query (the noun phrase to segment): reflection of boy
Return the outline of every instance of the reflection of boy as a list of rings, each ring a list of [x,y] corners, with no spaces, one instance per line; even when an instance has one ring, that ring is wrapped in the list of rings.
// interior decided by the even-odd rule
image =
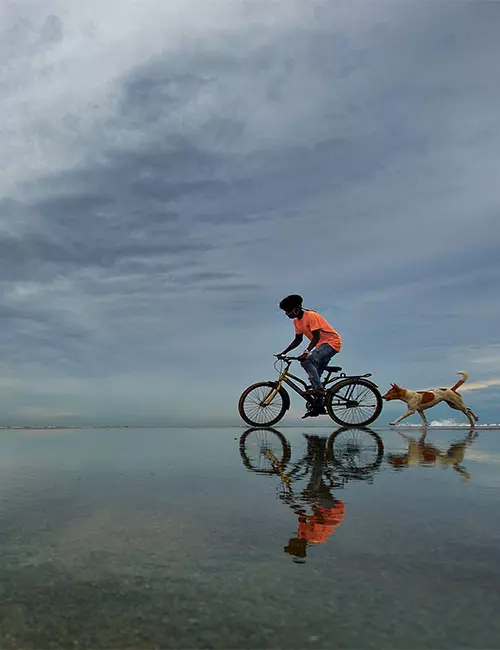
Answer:
[[[307,553],[306,549],[308,544],[318,544],[326,542],[328,538],[342,522],[344,517],[344,511],[345,507],[343,502],[339,500],[334,500],[332,506],[324,506],[317,504],[313,504],[312,509],[312,514],[308,515],[299,513],[297,537],[290,539],[288,544],[283,551],[301,560],[306,557]]]

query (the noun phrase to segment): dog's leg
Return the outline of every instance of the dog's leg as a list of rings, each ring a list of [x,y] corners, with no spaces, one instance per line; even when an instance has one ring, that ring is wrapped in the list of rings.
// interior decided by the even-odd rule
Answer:
[[[471,428],[475,428],[475,422],[471,415],[470,415],[469,411],[466,407],[462,408],[457,407],[453,407],[462,412],[465,414],[469,422]]]
[[[472,429],[475,427],[475,422],[472,417],[470,413],[470,409],[468,409],[462,401],[458,403],[454,403],[451,401],[445,400],[448,405],[453,409],[458,410],[466,415],[467,418]]]
[[[475,428],[476,424],[476,422],[470,414],[468,409],[466,409],[465,414],[467,417],[469,421],[471,429]]]
[[[471,476],[469,472],[468,472],[462,467],[458,464],[454,464],[453,466],[452,464],[453,469],[462,476],[465,480],[469,480]]]
[[[470,414],[475,420],[476,422],[478,421],[478,417],[471,409],[467,408],[467,410]]]
[[[471,428],[475,428],[476,424],[472,418],[475,417],[471,410],[464,405],[466,404],[453,404],[453,402],[447,402],[448,406],[457,411],[461,411],[469,421]],[[477,416],[475,419],[477,420]]]
[[[406,413],[401,416],[394,421],[389,423],[391,424],[389,425],[395,425],[407,417],[414,414],[415,413],[415,409],[409,409]]]
[[[421,410],[417,410],[417,411],[421,418],[424,424],[424,426],[427,426],[428,424],[427,420],[423,411]]]

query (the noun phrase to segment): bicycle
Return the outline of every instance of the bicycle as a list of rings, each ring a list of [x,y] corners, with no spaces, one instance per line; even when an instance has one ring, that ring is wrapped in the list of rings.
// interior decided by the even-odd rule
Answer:
[[[310,469],[312,457],[318,459],[317,452],[319,448],[323,449],[321,456],[326,466],[345,479],[365,479],[379,469],[384,456],[384,446],[379,434],[366,427],[341,427],[336,430],[318,446],[308,447],[308,452],[302,460],[295,463],[293,470],[286,475],[296,480],[305,468],[304,475]],[[272,475],[285,471],[291,460],[291,447],[286,437],[278,430],[268,427],[253,427],[245,431],[240,438],[239,445],[241,458],[245,467],[253,473]],[[315,440],[320,437],[304,434],[307,440]]]
[[[278,381],[258,382],[245,389],[239,399],[238,406],[239,414],[246,423],[254,427],[274,425],[282,419],[290,407],[290,396],[284,386],[286,384],[306,401],[308,411],[318,407],[317,397],[306,382],[289,371],[291,364],[300,358],[283,356],[278,358],[274,366],[279,375]],[[374,422],[382,411],[383,403],[381,395],[376,384],[368,379],[373,373],[358,375],[346,375],[339,366],[327,366],[325,370],[327,374],[322,386],[326,389],[325,404],[329,416],[341,426],[366,426]],[[276,367],[281,361],[281,368]]]

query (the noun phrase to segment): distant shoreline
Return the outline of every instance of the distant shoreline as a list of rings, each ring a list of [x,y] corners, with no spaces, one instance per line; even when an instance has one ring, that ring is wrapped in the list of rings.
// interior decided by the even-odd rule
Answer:
[[[242,429],[252,428],[239,424],[233,425],[208,426],[198,425],[70,425],[66,426],[54,425],[0,425],[0,430],[8,431],[15,430],[21,431],[28,430],[58,431],[63,430],[85,430],[108,429],[143,429],[147,428],[156,429]],[[420,431],[425,428],[421,425],[410,425],[392,426],[388,424],[380,426],[374,425],[368,428],[375,430],[384,429],[388,431],[396,431],[400,430],[411,431]],[[290,423],[272,427],[278,429],[297,428],[308,429],[312,428],[321,429],[332,429],[332,426],[324,423],[314,425],[311,423],[307,425],[295,424]],[[426,430],[470,430],[469,426],[465,424],[459,424],[455,425],[428,425]],[[473,430],[500,430],[500,425],[476,425]]]
[[[67,425],[69,426],[51,425],[0,425],[0,430],[61,430],[72,429],[76,430],[81,429],[95,429],[140,428],[164,428],[166,425]]]

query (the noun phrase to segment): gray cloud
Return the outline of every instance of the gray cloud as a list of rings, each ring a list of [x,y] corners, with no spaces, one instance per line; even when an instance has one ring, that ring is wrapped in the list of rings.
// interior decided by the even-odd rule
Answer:
[[[348,370],[376,370],[381,384],[396,379],[426,386],[473,362],[477,348],[493,350],[498,343],[496,287],[498,280],[498,131],[496,127],[500,91],[495,81],[499,49],[495,27],[500,7],[494,3],[280,3],[250,7],[220,0],[196,15],[179,5],[177,19],[159,2],[136,15],[133,3],[110,4],[96,17],[72,2],[60,13],[54,3],[10,10],[4,22],[1,56],[8,63],[0,80],[5,170],[0,207],[0,315],[5,325],[1,349],[6,378],[50,376],[56,401],[61,379],[79,377],[82,400],[102,414],[90,383],[97,375],[122,388],[112,408],[131,401],[151,405],[159,396],[147,381],[148,373],[164,386],[168,399],[158,402],[160,420],[167,419],[187,378],[197,377],[189,392],[199,395],[199,408],[219,408],[221,421],[231,416],[240,385],[270,374],[269,354],[283,347],[292,332],[275,307],[282,294],[299,291],[307,297],[307,304],[322,311],[344,335],[343,363]],[[474,380],[486,380],[500,374],[499,366],[474,364]],[[23,395],[16,382],[5,402]],[[39,77],[25,73],[36,58]]]

